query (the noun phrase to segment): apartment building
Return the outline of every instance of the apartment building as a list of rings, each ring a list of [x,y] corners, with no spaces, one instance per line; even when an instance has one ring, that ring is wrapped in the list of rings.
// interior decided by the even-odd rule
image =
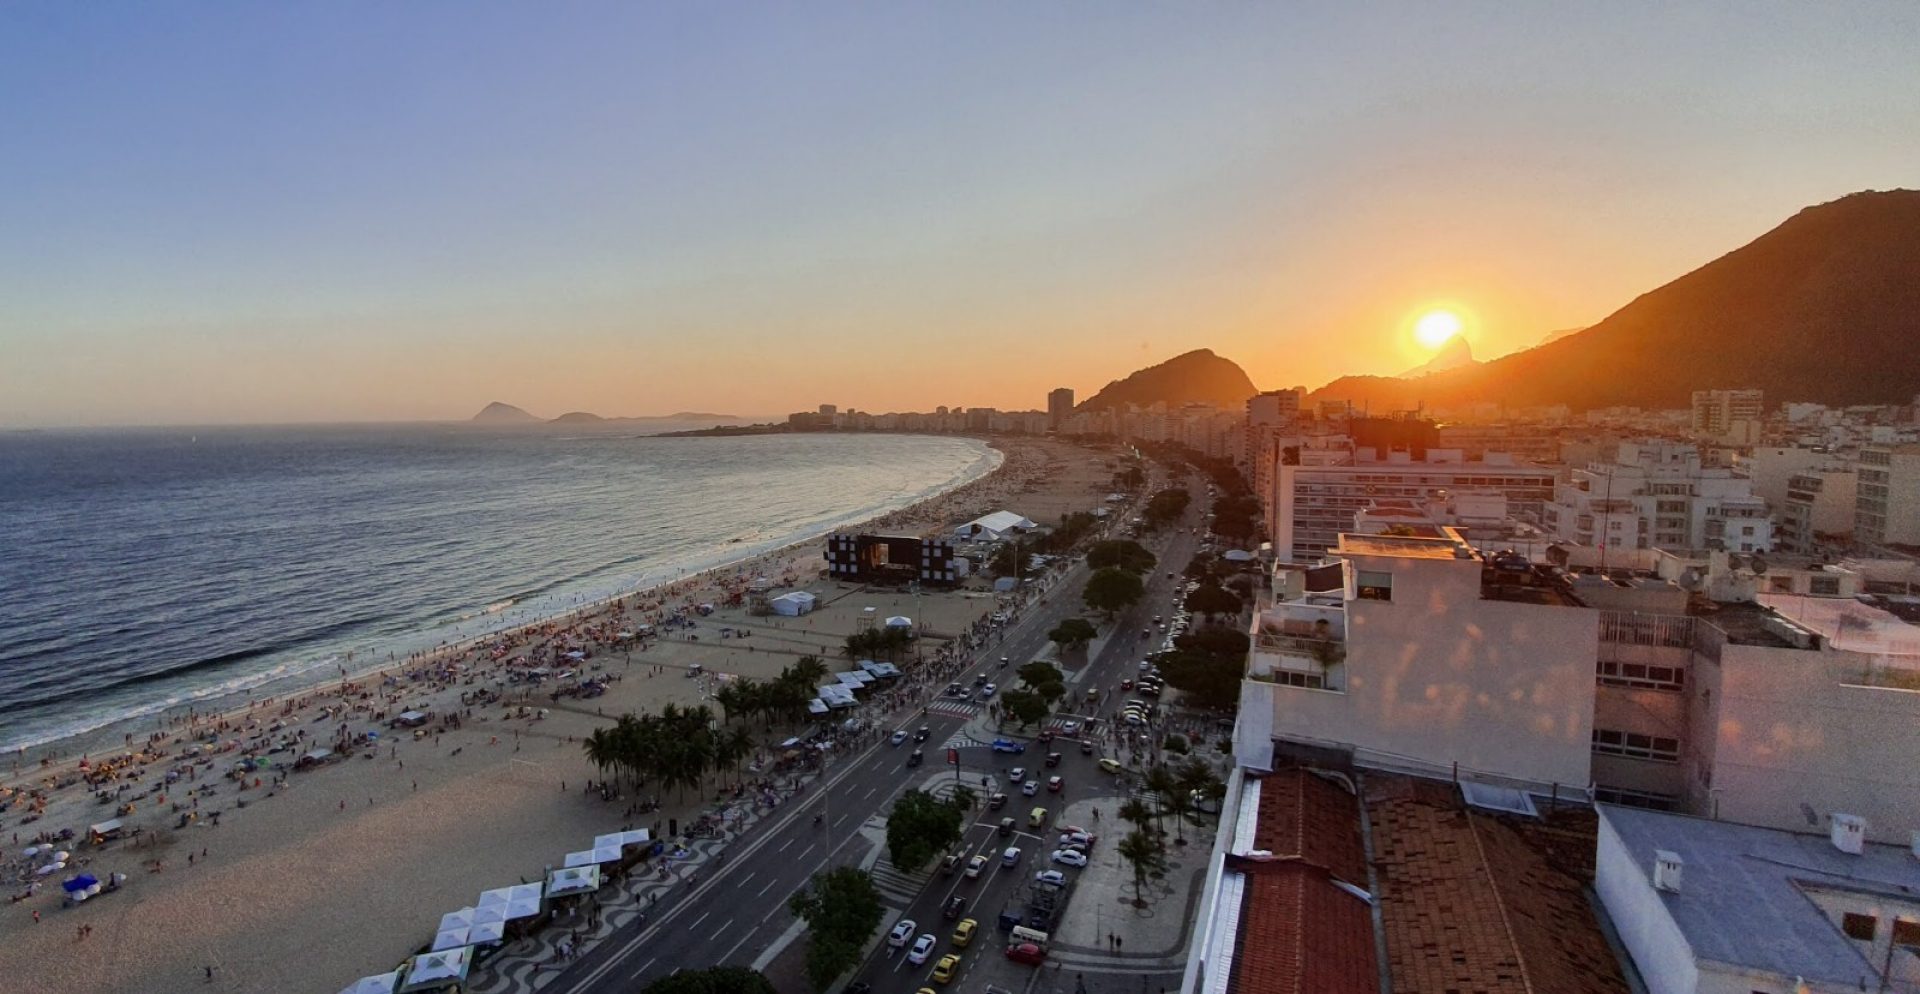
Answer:
[[[1351,530],[1354,515],[1379,499],[1400,498],[1423,504],[1434,498],[1465,491],[1491,491],[1503,495],[1511,512],[1522,519],[1538,517],[1555,492],[1555,470],[1521,463],[1495,452],[1480,460],[1469,460],[1457,449],[1428,448],[1419,453],[1361,447],[1346,438],[1306,439],[1294,446],[1282,448],[1272,466],[1268,489],[1262,492],[1267,531],[1280,562],[1307,562],[1329,554],[1343,531]]]
[[[1049,427],[1055,431],[1060,431],[1068,419],[1072,416],[1075,404],[1075,394],[1071,388],[1061,387],[1050,391],[1047,398],[1047,408]]]
[[[1412,527],[1409,534],[1340,537],[1330,564],[1276,566],[1273,601],[1256,613],[1235,738],[1235,760],[1252,770],[1274,769],[1276,757],[1340,755],[1361,766],[1509,786],[1543,795],[1578,793],[1614,803],[1695,813],[1788,830],[1820,829],[1820,812],[1850,811],[1900,840],[1920,794],[1920,629],[1902,618],[1906,600],[1862,598],[1858,571],[1809,564],[1782,577],[1751,557],[1669,557],[1665,576],[1649,571],[1624,576],[1574,575],[1515,556],[1476,553],[1455,528]],[[1707,590],[1752,601],[1710,602]]]
[[[1777,518],[1775,536],[1777,547],[1785,551],[1805,555],[1818,551],[1823,544],[1849,545],[1853,536],[1857,504],[1858,471],[1852,465],[1828,465],[1809,469],[1791,476]]]
[[[1745,445],[1759,442],[1764,420],[1763,392],[1759,390],[1699,390],[1692,393],[1691,420],[1692,435],[1701,439]]]
[[[1559,429],[1546,425],[1515,423],[1459,423],[1440,425],[1438,429],[1438,446],[1460,450],[1466,459],[1484,460],[1489,453],[1503,453],[1522,463],[1552,464],[1560,461]]]
[[[1773,525],[1766,502],[1752,493],[1749,480],[1726,469],[1703,465],[1698,447],[1688,442],[1621,442],[1614,461],[1573,470],[1568,481],[1559,484],[1544,511],[1542,524],[1563,540],[1581,545],[1620,549],[1681,548],[1720,548],[1743,552],[1765,552],[1773,546]]]
[[[1861,449],[1858,461],[1855,536],[1857,542],[1874,545],[1920,545],[1920,444],[1891,446],[1868,446]]]

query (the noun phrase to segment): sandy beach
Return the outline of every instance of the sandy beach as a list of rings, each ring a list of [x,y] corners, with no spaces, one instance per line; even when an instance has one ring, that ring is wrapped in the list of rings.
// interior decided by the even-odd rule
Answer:
[[[915,596],[826,581],[817,540],[420,661],[237,711],[174,724],[121,753],[28,768],[1,781],[0,844],[8,903],[0,907],[0,963],[8,989],[63,992],[304,991],[329,994],[361,975],[388,969],[431,938],[440,914],[472,904],[480,890],[535,879],[601,832],[686,821],[713,806],[715,796],[605,797],[586,786],[598,774],[583,758],[580,739],[620,713],[702,702],[728,677],[770,677],[802,655],[820,655],[835,669],[848,668],[841,642],[871,618],[905,613],[933,637],[965,631],[1002,603],[984,584]],[[918,534],[938,532],[990,510],[1010,509],[1044,524],[1099,505],[1113,475],[1108,456],[1065,444],[1036,440],[1001,443],[1006,462],[990,476],[865,525],[864,530]],[[56,845],[71,854],[67,869],[36,877],[47,858],[20,855],[43,832],[75,831],[114,816],[126,804],[138,837],[95,847],[77,838]],[[761,616],[729,603],[757,576],[819,596],[821,608],[803,617]],[[58,882],[74,871],[127,877],[121,890],[69,907]],[[291,763],[310,749],[338,746],[345,759],[295,773]],[[600,696],[552,698],[552,690],[586,676],[602,683]],[[394,728],[391,721],[410,708],[433,716],[419,729]],[[271,764],[236,776],[233,763],[245,755],[267,755]],[[756,724],[751,728],[763,747],[794,731]],[[646,625],[660,633],[635,645],[620,636]]]

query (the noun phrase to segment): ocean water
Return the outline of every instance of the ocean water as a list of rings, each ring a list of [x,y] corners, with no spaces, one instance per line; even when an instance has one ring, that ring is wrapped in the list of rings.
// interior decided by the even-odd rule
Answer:
[[[991,470],[999,455],[973,439],[900,435],[656,438],[613,429],[410,425],[0,432],[0,750],[13,751],[77,736],[157,727],[161,713],[229,705],[249,693],[279,693],[451,640],[467,638],[764,551],[911,503]]]

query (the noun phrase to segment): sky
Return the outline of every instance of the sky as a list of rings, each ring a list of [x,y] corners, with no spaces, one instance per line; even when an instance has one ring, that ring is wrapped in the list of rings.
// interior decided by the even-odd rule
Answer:
[[[1412,324],[1434,306],[1457,310],[1476,355],[1485,359],[1594,322],[1641,294],[1755,238],[1802,208],[1856,191],[1920,184],[1920,5],[1909,3],[1608,3],[1013,4],[17,3],[0,8],[0,426],[458,419],[499,400],[536,412],[781,414],[827,402],[877,412],[954,405],[1036,409],[1056,385],[1087,395],[1132,370],[1202,346],[1239,362],[1260,387],[1316,386],[1345,373],[1397,373],[1426,359]]]

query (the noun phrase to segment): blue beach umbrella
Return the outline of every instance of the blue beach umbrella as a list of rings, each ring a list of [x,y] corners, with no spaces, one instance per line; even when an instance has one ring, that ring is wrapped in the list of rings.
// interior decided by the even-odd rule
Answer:
[[[91,874],[80,874],[64,880],[62,885],[64,890],[69,893],[74,893],[86,890],[97,885],[99,881]]]

